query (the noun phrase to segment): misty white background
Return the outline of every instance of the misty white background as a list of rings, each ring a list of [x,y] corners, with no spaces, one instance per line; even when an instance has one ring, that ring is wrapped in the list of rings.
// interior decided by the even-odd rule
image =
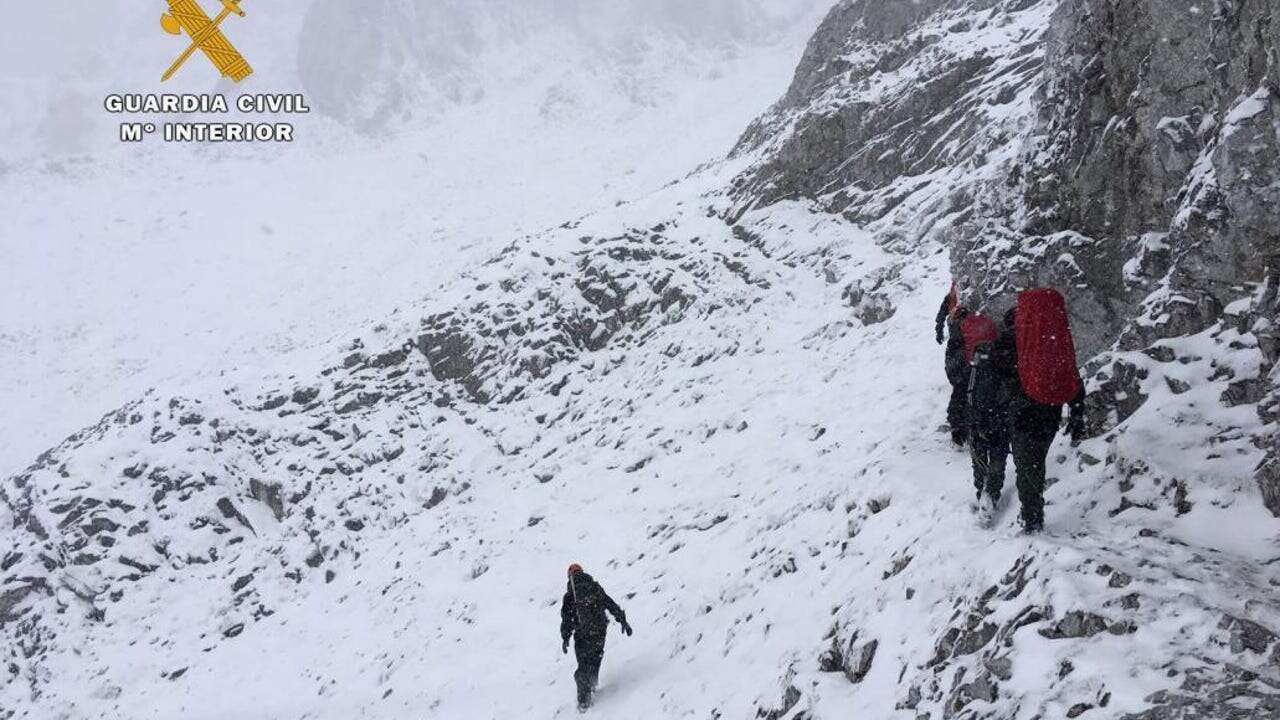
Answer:
[[[243,2],[247,17],[226,20],[226,33],[256,69],[239,87],[228,83],[198,54],[164,86],[158,77],[188,42],[159,29],[163,1],[55,2],[7,4],[0,53],[0,456],[0,476],[19,470],[46,448],[151,386],[192,376],[289,367],[296,350],[355,331],[487,256],[497,244],[587,212],[637,198],[726,151],[748,120],[782,94],[806,40],[833,0],[568,0]],[[108,93],[213,92],[305,92],[316,113],[295,119],[297,142],[289,146],[121,146],[116,139],[118,121],[101,107]]]

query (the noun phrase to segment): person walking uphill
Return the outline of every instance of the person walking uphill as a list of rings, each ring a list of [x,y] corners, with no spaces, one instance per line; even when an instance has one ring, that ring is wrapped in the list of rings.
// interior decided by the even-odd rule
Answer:
[[[944,359],[945,371],[952,389],[947,409],[947,423],[950,430],[953,443],[958,446],[963,446],[967,439],[965,411],[968,380],[968,369],[964,354],[964,342],[960,326],[969,311],[960,305],[958,288],[954,285],[940,306],[936,319],[936,339],[939,344],[946,343]]]
[[[996,368],[1006,379],[1009,395],[1010,440],[1016,471],[1023,527],[1029,534],[1041,531],[1044,525],[1044,495],[1047,454],[1061,426],[1063,404],[1071,407],[1067,429],[1073,440],[1078,441],[1084,432],[1084,386],[1079,374],[1075,349],[1064,299],[1055,289],[1042,288],[1023,291],[1018,297],[1016,307],[1005,314],[1003,331],[993,350],[992,359]]]
[[[1008,395],[1005,380],[993,365],[992,354],[1000,333],[996,323],[982,313],[974,313],[965,318],[961,326],[966,357],[970,368],[967,390],[967,412],[969,443],[976,493],[975,508],[982,526],[990,525],[1003,491],[1009,447]]]
[[[625,613],[594,579],[575,563],[568,568],[568,586],[561,606],[561,632],[564,654],[568,653],[570,638],[574,640],[578,667],[575,673],[578,708],[583,711],[590,707],[604,653],[608,622],[606,611],[620,624],[622,632],[628,636],[632,635],[632,629],[626,619]]]

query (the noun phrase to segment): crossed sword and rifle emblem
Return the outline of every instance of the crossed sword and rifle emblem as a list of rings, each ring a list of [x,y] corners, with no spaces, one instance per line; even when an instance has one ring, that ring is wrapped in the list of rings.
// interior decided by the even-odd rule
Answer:
[[[168,69],[162,77],[162,81],[168,81],[197,50],[201,50],[222,74],[238,82],[252,74],[253,69],[219,29],[220,24],[233,13],[241,17],[247,15],[240,7],[240,0],[221,0],[224,9],[212,20],[195,0],[167,0],[171,12],[161,16],[161,26],[166,32],[179,36],[184,30],[191,39],[191,44]]]

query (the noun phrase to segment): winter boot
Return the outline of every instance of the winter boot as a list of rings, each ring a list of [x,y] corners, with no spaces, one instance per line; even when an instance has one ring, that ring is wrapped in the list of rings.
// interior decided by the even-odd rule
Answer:
[[[999,502],[999,496],[987,495],[979,492],[975,513],[978,526],[983,529],[988,529],[994,526],[996,513]]]

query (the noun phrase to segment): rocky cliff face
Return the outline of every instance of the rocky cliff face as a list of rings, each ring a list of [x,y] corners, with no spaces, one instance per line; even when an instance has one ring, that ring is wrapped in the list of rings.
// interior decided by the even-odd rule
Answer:
[[[1214,495],[1217,502],[1261,504],[1280,517],[1275,325],[1280,246],[1280,156],[1279,7],[1273,2],[1167,2],[1139,0],[1030,0],[879,3],[848,0],[834,10],[812,41],[786,98],[747,131],[734,153],[756,161],[734,182],[734,211],[803,197],[872,229],[887,246],[922,240],[949,248],[952,273],[967,285],[968,303],[995,314],[1010,306],[1015,290],[1040,283],[1067,293],[1083,357],[1088,359],[1092,440],[1082,458],[1120,494],[1112,519],[1140,505],[1184,523],[1190,495]],[[1214,681],[1186,679],[1177,691],[1149,695],[1153,709],[1126,717],[1243,717],[1266,712],[1238,707],[1236,681],[1213,671]],[[1003,673],[985,656],[979,664],[927,681],[945,717],[988,717],[974,700],[996,701]],[[954,629],[956,645],[940,644],[932,665],[942,668],[1005,630],[970,612],[969,619]],[[848,675],[867,655],[865,617],[837,636],[831,653]],[[1105,698],[1062,707],[1069,718],[1106,705]],[[931,695],[912,690],[900,708],[915,708]],[[1022,592],[993,585],[983,597],[1014,597]],[[1163,488],[1152,496],[1135,485],[1144,482]],[[1218,686],[1220,702],[1196,694]],[[1222,628],[1248,627],[1224,618]]]
[[[1280,268],[1280,175],[1280,45],[1276,31],[1280,10],[1271,2],[1221,2],[1198,4],[1158,2],[1066,2],[1058,12],[1040,119],[1022,163],[1021,191],[1027,219],[1015,231],[1042,236],[1074,234],[1069,248],[1081,259],[1094,256],[1088,271],[1070,280],[1112,317],[1099,333],[1117,348],[1104,375],[1145,372],[1141,362],[1126,361],[1126,351],[1151,350],[1163,339],[1209,333],[1226,356],[1244,346],[1253,357],[1247,370],[1217,372],[1223,403],[1255,405],[1268,390],[1268,374],[1275,365],[1273,276]],[[1257,475],[1268,506],[1279,515],[1272,461]],[[1264,445],[1276,429],[1263,411],[1270,427],[1256,436]],[[1221,338],[1236,332],[1240,336],[1223,345]]]

